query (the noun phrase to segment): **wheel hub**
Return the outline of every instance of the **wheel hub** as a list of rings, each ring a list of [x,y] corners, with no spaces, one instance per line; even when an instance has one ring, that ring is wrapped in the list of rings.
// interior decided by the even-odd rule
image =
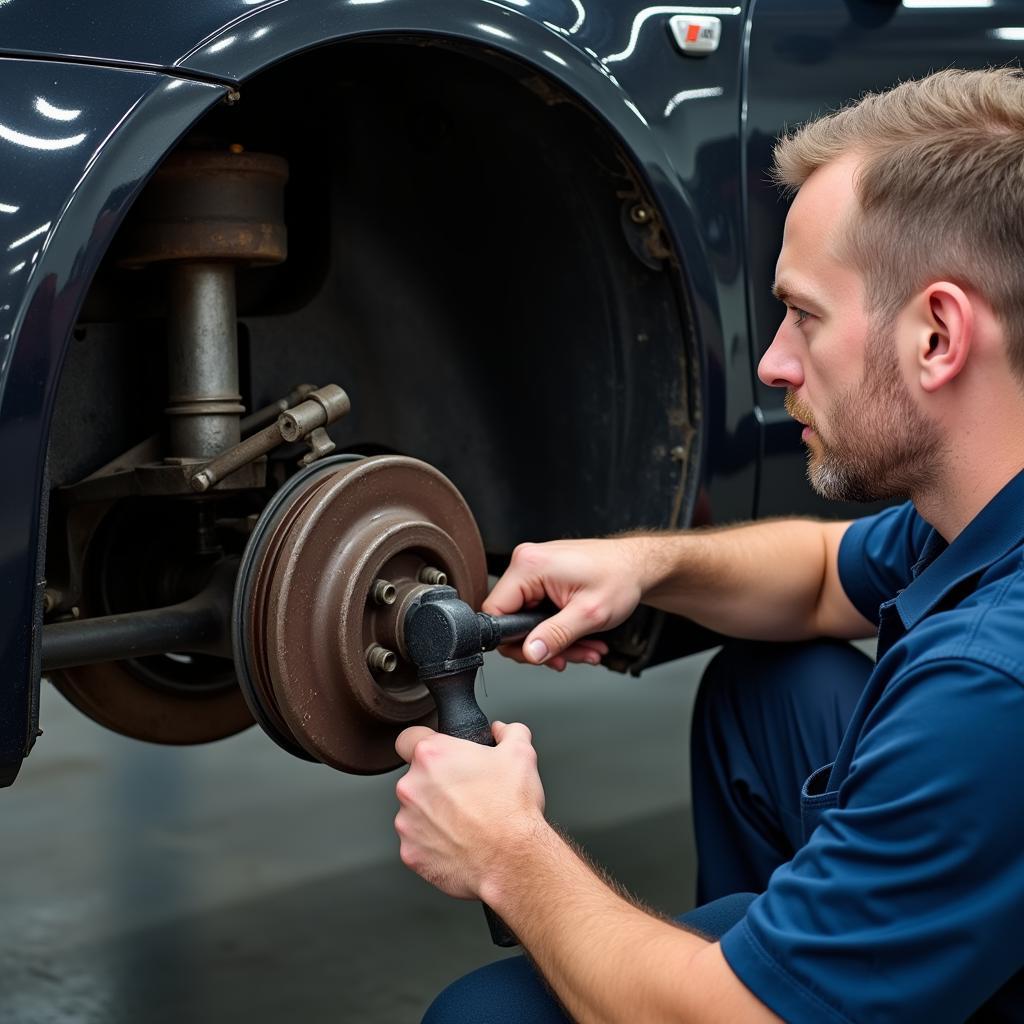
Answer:
[[[233,626],[236,667],[243,693],[255,718],[276,743],[295,755],[353,773],[368,774],[388,771],[402,763],[393,749],[396,735],[408,725],[434,723],[434,704],[405,655],[401,623],[433,572],[441,571],[464,599],[476,607],[486,593],[486,562],[479,532],[467,504],[451,482],[429,465],[400,455],[357,459],[341,455],[315,464],[291,479],[265,508],[243,556],[236,589]]]

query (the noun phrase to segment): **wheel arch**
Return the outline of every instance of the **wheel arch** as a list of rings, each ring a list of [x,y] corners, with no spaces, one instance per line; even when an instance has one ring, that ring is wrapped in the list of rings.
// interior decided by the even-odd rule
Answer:
[[[699,334],[716,294],[693,208],[667,153],[626,90],[598,57],[578,46],[569,34],[520,11],[503,8],[487,0],[452,0],[439,11],[423,12],[421,5],[402,2],[367,6],[358,16],[330,21],[323,15],[333,5],[319,2],[292,9],[285,5],[265,5],[213,33],[176,63],[179,73],[230,83],[240,91],[239,110],[245,107],[255,82],[324,50],[338,56],[339,73],[344,73],[346,46],[370,43],[449,49],[487,62],[530,69],[546,87],[568,99],[605,132],[633,172],[667,245],[665,266],[677,296],[682,339],[678,372],[686,378],[683,397],[667,412],[676,441],[665,445],[664,458],[675,460],[683,470],[662,515],[642,514],[642,525],[665,527],[690,521],[704,445],[702,411],[707,407],[705,363],[708,357]],[[153,151],[148,173],[152,173],[167,153]],[[429,459],[429,452],[411,452]],[[310,103],[318,102],[312,89]]]

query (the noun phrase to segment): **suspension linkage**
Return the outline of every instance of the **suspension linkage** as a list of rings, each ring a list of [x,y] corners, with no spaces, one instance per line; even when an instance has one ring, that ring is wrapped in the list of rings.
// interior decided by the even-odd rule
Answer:
[[[280,414],[275,422],[218,455],[207,463],[198,465],[190,478],[190,485],[195,492],[204,493],[227,476],[264,455],[283,443],[292,443],[306,439],[312,451],[303,459],[303,465],[330,453],[336,447],[323,429],[347,414],[351,407],[349,398],[342,388],[332,383],[307,394],[303,401]]]

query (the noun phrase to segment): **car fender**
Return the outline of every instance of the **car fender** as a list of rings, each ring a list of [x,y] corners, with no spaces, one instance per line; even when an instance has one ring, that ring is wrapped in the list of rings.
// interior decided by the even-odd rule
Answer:
[[[0,463],[4,468],[4,497],[0,504],[0,736],[0,785],[9,783],[35,738],[43,578],[41,534],[45,517],[45,462],[51,414],[68,339],[84,294],[119,222],[160,157],[199,116],[228,92],[225,86],[175,79],[162,74],[33,60],[0,59],[0,93],[5,97],[0,122],[0,250],[6,261],[0,265]]]

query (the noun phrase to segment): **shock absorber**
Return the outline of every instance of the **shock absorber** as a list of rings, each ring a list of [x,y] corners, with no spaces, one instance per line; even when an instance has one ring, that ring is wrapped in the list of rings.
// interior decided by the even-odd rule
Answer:
[[[239,443],[242,412],[238,366],[235,273],[238,266],[269,265],[283,261],[287,254],[282,192],[288,176],[287,162],[277,155],[245,152],[238,145],[221,151],[185,150],[168,157],[146,190],[133,217],[133,228],[124,245],[121,264],[136,269],[156,264],[167,265],[167,311],[168,419],[166,460],[177,462],[204,461]]]
[[[168,451],[171,457],[182,459],[208,459],[240,441],[240,419],[244,409],[239,391],[234,263],[210,262],[179,262],[168,268],[168,294],[169,306],[167,348],[168,374]]]

